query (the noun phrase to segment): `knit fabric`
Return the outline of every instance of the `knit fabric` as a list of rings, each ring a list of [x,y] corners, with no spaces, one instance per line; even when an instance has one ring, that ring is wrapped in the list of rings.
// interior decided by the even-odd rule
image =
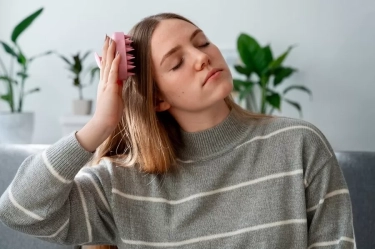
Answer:
[[[85,166],[94,154],[83,149],[73,133],[59,140],[41,153],[29,157],[23,162],[11,184],[0,198],[0,220],[11,228],[47,241],[64,244],[114,244],[121,248],[141,249],[152,248],[254,248],[258,249],[267,248],[289,249],[314,248],[334,249],[355,248],[355,243],[350,195],[343,175],[330,144],[320,130],[310,123],[302,120],[283,117],[276,117],[268,120],[242,119],[233,110],[221,123],[207,130],[192,133],[181,131],[183,145],[177,149],[178,163],[175,170],[164,174],[145,174],[135,167],[122,168],[104,159],[97,165],[89,167]]]

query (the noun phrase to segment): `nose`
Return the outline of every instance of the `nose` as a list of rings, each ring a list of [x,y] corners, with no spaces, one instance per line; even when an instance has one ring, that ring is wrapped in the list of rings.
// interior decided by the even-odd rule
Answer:
[[[202,70],[206,67],[211,63],[208,54],[207,54],[202,51],[198,49],[195,49],[194,53],[195,63],[195,69],[198,71]]]

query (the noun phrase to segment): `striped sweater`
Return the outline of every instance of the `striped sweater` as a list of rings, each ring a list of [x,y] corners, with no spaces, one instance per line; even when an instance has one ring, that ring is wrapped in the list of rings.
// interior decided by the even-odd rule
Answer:
[[[283,117],[273,118],[267,122],[258,120],[242,120],[232,111],[221,123],[207,130],[191,133],[182,131],[182,140],[186,146],[178,149],[178,166],[175,171],[159,175],[142,173],[137,167],[126,168],[117,166],[104,159],[97,165],[84,167],[93,155],[82,148],[73,133],[59,140],[41,153],[28,157],[21,165],[14,179],[0,199],[0,220],[9,227],[47,241],[64,244],[114,244],[121,248],[216,248],[254,248],[258,249],[267,248],[289,249],[314,248],[334,249],[355,248],[351,203],[347,186],[331,146],[322,133],[313,125],[305,121]]]

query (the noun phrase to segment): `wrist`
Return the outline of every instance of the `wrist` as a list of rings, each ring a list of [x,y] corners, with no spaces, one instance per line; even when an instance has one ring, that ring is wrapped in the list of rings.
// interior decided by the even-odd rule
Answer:
[[[90,152],[94,152],[110,135],[113,132],[114,128],[108,127],[106,127],[97,122],[95,119],[91,119],[85,126],[76,133],[76,137],[78,141],[84,149]]]

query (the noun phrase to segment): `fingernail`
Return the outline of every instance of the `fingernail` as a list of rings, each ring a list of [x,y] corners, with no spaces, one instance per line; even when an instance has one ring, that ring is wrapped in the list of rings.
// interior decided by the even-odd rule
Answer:
[[[116,56],[120,56],[118,55],[120,54],[118,50],[116,53]]]
[[[106,41],[108,36],[107,35],[106,33],[104,41]]]
[[[113,40],[111,38],[109,44],[110,46]]]

